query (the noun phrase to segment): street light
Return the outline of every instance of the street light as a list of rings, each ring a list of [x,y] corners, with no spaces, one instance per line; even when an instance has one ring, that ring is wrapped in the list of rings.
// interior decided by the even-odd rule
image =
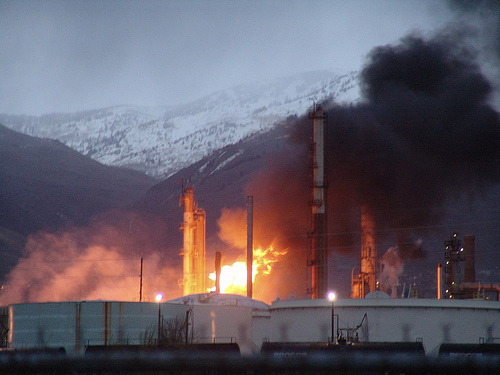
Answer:
[[[160,344],[160,340],[161,322],[161,306],[160,302],[161,302],[163,298],[163,294],[162,293],[158,293],[155,298],[158,303],[158,340],[158,345]]]
[[[335,343],[335,339],[336,335],[334,334],[335,330],[334,317],[334,301],[336,297],[336,296],[335,292],[331,291],[328,294],[328,298],[331,302],[331,337],[332,343]]]

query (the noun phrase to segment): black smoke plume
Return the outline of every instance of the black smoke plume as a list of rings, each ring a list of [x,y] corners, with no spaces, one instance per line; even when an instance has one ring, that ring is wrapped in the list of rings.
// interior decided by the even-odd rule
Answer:
[[[476,60],[476,53],[469,48],[463,35],[444,33],[429,39],[414,35],[406,36],[399,44],[379,47],[372,50],[360,75],[363,100],[354,105],[340,106],[333,103],[323,103],[323,108],[328,114],[325,145],[326,151],[326,171],[328,183],[329,247],[344,253],[359,251],[359,213],[361,205],[367,205],[374,214],[376,222],[377,238],[391,237],[392,244],[397,245],[402,259],[425,255],[408,229],[439,225],[446,202],[465,193],[472,196],[481,192],[483,188],[497,186],[500,178],[500,116],[488,103],[493,87],[482,74]],[[302,148],[286,155],[282,168],[268,168],[267,175],[273,185],[280,184],[272,177],[286,172],[295,177],[287,181],[297,189],[286,188],[289,195],[279,201],[297,202],[297,197],[311,182],[304,171],[303,159],[312,140],[312,120],[304,116],[289,123],[293,141]],[[293,164],[300,172],[293,174],[288,171]],[[275,207],[280,213],[291,206]],[[304,216],[295,218],[307,226]]]

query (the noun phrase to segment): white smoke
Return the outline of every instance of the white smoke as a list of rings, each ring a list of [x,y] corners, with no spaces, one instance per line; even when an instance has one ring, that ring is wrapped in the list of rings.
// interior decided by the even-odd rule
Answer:
[[[182,294],[177,282],[181,274],[179,268],[171,266],[165,256],[158,251],[144,251],[148,247],[144,242],[142,247],[132,245],[127,248],[126,242],[132,240],[118,229],[102,224],[94,228],[82,228],[54,233],[38,233],[30,236],[24,250],[24,255],[13,270],[7,275],[6,282],[0,293],[0,305],[7,305],[17,303],[99,299],[127,301],[138,301],[140,297],[140,271],[141,257],[144,261],[142,301],[150,301],[157,292],[161,291],[167,299],[176,298]],[[144,256],[141,255],[141,250],[145,252]]]
[[[398,247],[390,247],[382,257],[382,265],[383,267],[381,275],[381,281],[382,289],[388,292],[391,296],[391,298],[397,298],[397,287],[399,284],[399,277],[403,271],[404,265],[398,252]]]

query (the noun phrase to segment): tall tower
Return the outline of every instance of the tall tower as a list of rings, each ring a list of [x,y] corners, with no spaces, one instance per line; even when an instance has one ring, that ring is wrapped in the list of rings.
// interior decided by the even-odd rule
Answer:
[[[377,258],[375,236],[375,221],[372,214],[366,205],[361,206],[361,257],[360,272],[356,277],[352,275],[351,296],[353,298],[363,298],[370,292],[376,290],[376,272]]]
[[[314,134],[313,135],[313,195],[311,204],[312,208],[311,250],[311,254],[308,264],[311,268],[311,296],[313,299],[326,297],[327,279],[327,258],[328,254],[327,241],[327,216],[325,186],[324,145],[324,124],[326,116],[321,107],[314,105],[313,111],[309,114],[309,118],[313,119]]]
[[[183,192],[180,198],[180,205],[184,206],[184,219],[180,227],[184,235],[183,249],[180,255],[183,255],[183,278],[180,283],[183,288],[183,295],[202,293],[206,292],[205,252],[206,216],[204,210],[197,207],[197,203],[194,199],[194,191],[193,187],[186,187]]]

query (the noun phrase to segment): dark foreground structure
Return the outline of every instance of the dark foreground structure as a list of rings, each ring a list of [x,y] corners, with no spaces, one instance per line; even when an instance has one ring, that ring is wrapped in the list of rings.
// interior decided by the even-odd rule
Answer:
[[[194,353],[184,352],[149,351],[121,351],[88,353],[84,356],[68,356],[62,351],[6,351],[0,352],[0,374],[183,374],[187,375],[246,374],[250,375],[263,374],[291,374],[295,375],[308,374],[438,374],[500,374],[500,355],[462,356],[445,356],[430,358],[420,354],[405,353],[399,354],[384,351],[374,352],[364,350],[357,352],[342,353],[338,352],[319,352],[298,356],[283,356],[265,355],[251,356],[229,355],[221,353],[198,351]]]

